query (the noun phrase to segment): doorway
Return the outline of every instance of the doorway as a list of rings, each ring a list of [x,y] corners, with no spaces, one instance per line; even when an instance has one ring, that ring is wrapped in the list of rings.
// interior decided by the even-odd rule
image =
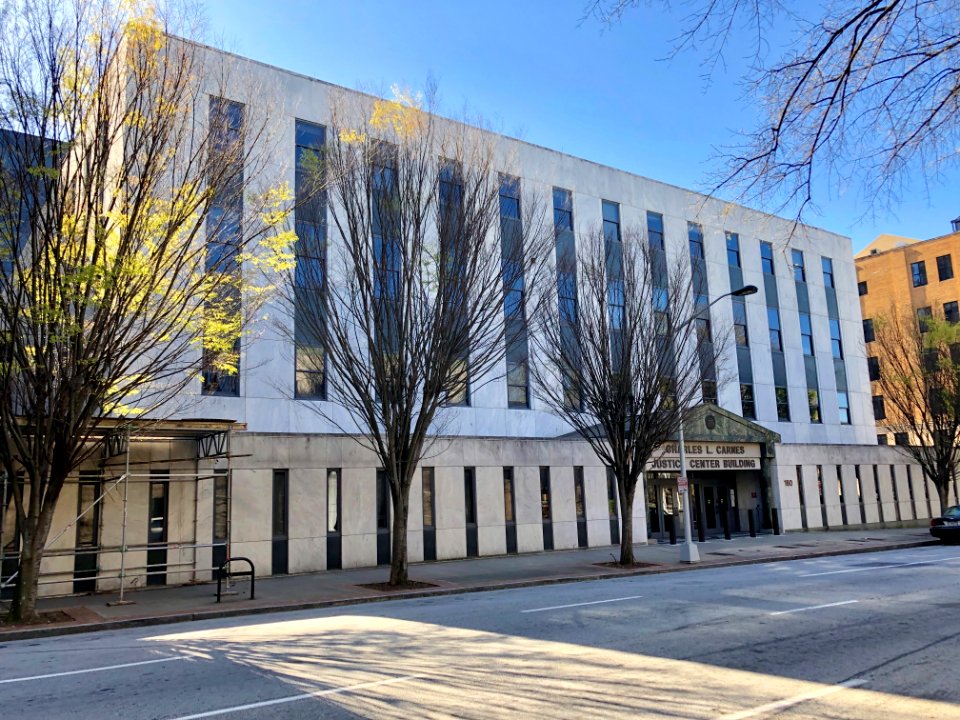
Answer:
[[[73,593],[96,592],[96,577],[98,573],[100,522],[100,503],[101,481],[99,471],[81,471],[78,487],[78,496],[76,532]]]
[[[648,538],[659,541],[669,541],[671,528],[678,519],[675,499],[677,490],[677,479],[675,475],[663,473],[646,473],[644,478],[646,487],[646,507],[648,527]]]
[[[169,501],[169,472],[165,470],[152,470],[149,486],[149,514],[146,586],[155,586],[166,585],[168,521]]]

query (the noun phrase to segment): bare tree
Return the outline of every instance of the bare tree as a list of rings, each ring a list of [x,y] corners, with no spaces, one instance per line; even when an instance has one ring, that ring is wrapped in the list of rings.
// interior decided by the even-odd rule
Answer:
[[[714,192],[728,186],[739,188],[743,199],[783,209],[794,206],[798,215],[821,194],[842,185],[858,185],[871,208],[878,202],[895,201],[911,173],[931,182],[957,167],[960,130],[960,4],[955,0],[849,0],[828,4],[817,18],[783,0],[692,0],[674,50],[705,47],[706,54],[720,61],[729,43],[741,53],[753,51],[753,68],[745,79],[751,95],[764,111],[758,126],[726,154],[727,168],[717,179]],[[651,0],[590,0],[585,13],[612,23],[642,6],[661,7],[667,3]],[[795,47],[769,60],[768,32],[779,27],[799,39]]]
[[[540,399],[589,443],[601,461],[611,469],[617,483],[622,530],[619,563],[633,564],[633,506],[636,489],[648,462],[662,444],[676,439],[682,418],[700,401],[703,368],[715,369],[725,344],[723,337],[711,337],[706,322],[695,331],[692,327],[705,308],[693,307],[691,271],[684,263],[669,264],[663,249],[650,246],[638,231],[623,236],[609,227],[606,232],[578,235],[578,249],[558,244],[557,267],[560,296],[559,307],[541,306],[536,327],[537,348],[534,374]]]
[[[262,129],[245,117],[242,106],[208,98],[219,86],[200,87],[202,48],[167,35],[172,29],[186,35],[191,28],[175,6],[163,10],[104,1],[13,0],[0,4],[0,154],[0,464],[12,487],[21,550],[11,619],[34,620],[40,567],[56,506],[68,475],[100,450],[105,418],[149,418],[168,411],[202,372],[210,383],[236,374],[240,335],[265,293],[260,271],[290,263],[292,233],[273,232],[284,219],[283,192],[258,185],[263,168]]]
[[[426,97],[399,94],[395,101],[337,101],[326,146],[314,159],[314,182],[298,200],[303,208],[324,192],[329,199],[333,230],[328,264],[323,248],[301,245],[291,295],[296,350],[324,373],[328,403],[306,403],[376,453],[389,484],[393,510],[390,585],[408,583],[407,534],[410,489],[418,464],[451,422],[453,406],[466,405],[479,386],[503,375],[498,371],[508,345],[521,341],[505,318],[505,296],[513,317],[525,318],[530,311],[527,287],[536,282],[548,244],[540,203],[529,192],[520,201],[519,180],[498,174],[496,149],[487,135],[474,128],[438,118],[432,111],[432,92]],[[500,212],[501,194],[506,190],[515,195],[517,215],[504,223]],[[308,173],[310,162],[301,162],[301,172]],[[349,425],[338,413],[345,407]]]
[[[960,456],[960,446],[957,441],[960,428],[960,325],[946,321],[942,315],[916,317],[911,313],[892,308],[889,314],[875,319],[875,341],[873,345],[879,362],[879,378],[875,382],[875,392],[882,397],[884,417],[876,418],[893,431],[907,435],[908,445],[898,444],[899,449],[917,462],[936,487],[942,509],[947,507],[949,483],[954,478]]]

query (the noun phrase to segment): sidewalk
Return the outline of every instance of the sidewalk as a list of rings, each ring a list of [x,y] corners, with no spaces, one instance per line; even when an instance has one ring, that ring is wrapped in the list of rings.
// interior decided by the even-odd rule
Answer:
[[[387,581],[388,568],[365,568],[256,579],[256,599],[249,600],[249,582],[237,582],[235,595],[225,596],[221,604],[215,603],[216,583],[132,591],[124,595],[133,605],[107,606],[118,597],[115,593],[42,599],[39,604],[40,613],[59,612],[65,615],[61,621],[36,626],[0,628],[0,643],[12,640],[288,610],[318,608],[399,598],[422,597],[535,585],[688,570],[744,564],[917,547],[936,543],[925,528],[843,531],[797,532],[779,536],[741,537],[698,544],[702,561],[694,566],[679,562],[680,545],[656,544],[635,547],[635,560],[647,566],[622,570],[600,564],[614,561],[618,548],[608,547],[411,564],[410,579],[430,583],[432,587],[386,593],[361,586]]]

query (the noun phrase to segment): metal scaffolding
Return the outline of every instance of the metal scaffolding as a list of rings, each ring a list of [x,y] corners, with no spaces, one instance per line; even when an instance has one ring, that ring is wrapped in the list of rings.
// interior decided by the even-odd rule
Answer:
[[[80,507],[71,520],[57,530],[45,543],[44,558],[73,557],[97,553],[96,573],[80,579],[96,583],[105,580],[119,580],[119,603],[129,602],[124,597],[130,578],[143,578],[144,584],[151,575],[164,575],[170,571],[180,573],[189,572],[196,581],[198,572],[213,572],[216,568],[198,568],[198,549],[228,547],[228,541],[199,542],[197,536],[198,481],[224,476],[228,477],[227,514],[229,518],[230,486],[230,431],[244,427],[232,421],[210,420],[123,423],[119,420],[108,422],[102,430],[103,452],[97,470],[101,471],[114,465],[114,461],[122,456],[122,473],[107,477],[99,476],[100,492],[86,507]],[[166,483],[188,483],[193,485],[191,532],[189,538],[181,534],[176,540],[130,544],[128,538],[130,484],[158,482],[158,476]],[[102,538],[104,516],[100,513],[96,547],[55,548],[56,544],[86,516],[105,505],[105,500],[120,489],[121,494],[121,515],[120,544],[113,546],[103,545]],[[131,460],[131,443],[167,442],[172,440],[195,441],[195,451],[191,457],[173,457],[162,460]],[[128,562],[128,553],[157,550],[176,551],[192,550],[192,557],[188,562],[165,563],[159,571],[148,562],[132,566]],[[194,462],[193,472],[166,472],[161,477],[151,473],[131,471],[131,465],[176,463]],[[41,573],[38,585],[61,585],[78,581],[74,571],[56,570]],[[18,550],[11,555],[0,540],[0,569],[13,560],[19,562],[19,530],[16,530]],[[101,557],[116,554],[121,556],[117,572],[102,572]],[[0,574],[0,593],[15,584],[20,565],[9,575]],[[201,460],[226,460],[226,468],[200,471]],[[7,503],[9,481],[4,472],[0,500]],[[68,484],[81,484],[81,479],[77,476],[68,479]],[[0,528],[4,518],[0,513]]]

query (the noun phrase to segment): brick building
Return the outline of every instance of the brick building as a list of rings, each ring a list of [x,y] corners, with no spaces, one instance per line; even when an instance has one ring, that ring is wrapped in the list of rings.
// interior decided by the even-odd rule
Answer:
[[[873,386],[872,397],[875,418],[878,424],[878,443],[908,444],[907,434],[883,427],[883,421],[887,415],[883,397],[876,385],[880,370],[877,349],[872,345],[875,341],[875,323],[878,318],[902,312],[908,306],[921,321],[926,316],[940,317],[952,322],[960,322],[960,269],[954,266],[960,262],[960,218],[952,222],[954,232],[924,241],[892,235],[881,235],[855,256],[855,262],[869,376]]]

